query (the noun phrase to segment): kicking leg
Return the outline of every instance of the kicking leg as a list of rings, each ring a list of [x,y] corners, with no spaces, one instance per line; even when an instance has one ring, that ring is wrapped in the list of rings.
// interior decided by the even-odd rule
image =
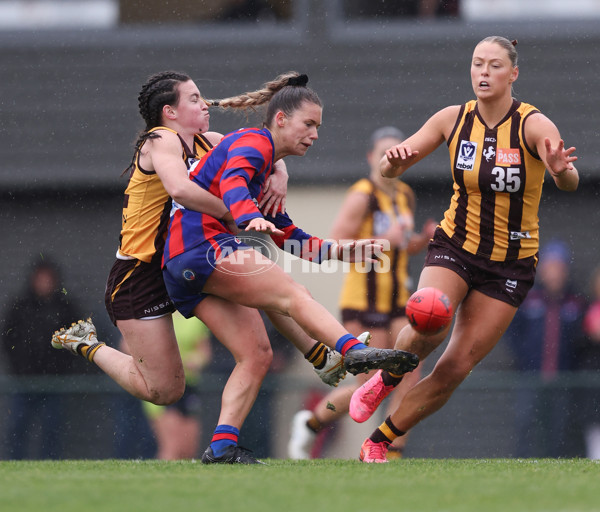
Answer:
[[[346,371],[343,365],[342,357],[340,353],[313,339],[290,317],[274,311],[266,311],[267,315],[276,329],[296,347],[313,366],[315,372],[323,382],[331,386],[337,386],[341,380],[345,378]]]
[[[227,257],[221,260],[203,288],[203,292],[219,296],[231,301],[251,307],[266,310],[272,310],[292,317],[311,338],[319,340],[331,348],[334,348],[344,356],[346,369],[352,373],[362,373],[375,368],[384,368],[402,372],[411,371],[418,363],[418,357],[405,351],[368,348],[348,332],[325,307],[315,301],[305,288],[294,281],[279,267],[254,250],[252,257],[240,258]]]

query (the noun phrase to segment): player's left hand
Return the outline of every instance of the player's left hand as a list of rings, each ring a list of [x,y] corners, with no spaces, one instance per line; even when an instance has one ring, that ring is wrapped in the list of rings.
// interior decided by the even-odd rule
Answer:
[[[279,229],[271,222],[261,217],[259,218],[255,218],[250,221],[244,231],[254,231],[266,234],[273,235],[284,235],[284,232]]]
[[[337,245],[335,253],[338,259],[342,261],[352,262],[363,261],[377,262],[383,250],[383,245],[376,240],[368,239],[364,239],[360,240],[355,240],[348,243]]]
[[[577,156],[572,156],[576,148],[574,146],[567,149],[564,148],[564,142],[561,138],[556,148],[553,148],[549,138],[545,138],[544,142],[546,151],[546,163],[548,166],[548,170],[552,175],[557,176],[568,170],[573,169],[573,162],[577,160]]]

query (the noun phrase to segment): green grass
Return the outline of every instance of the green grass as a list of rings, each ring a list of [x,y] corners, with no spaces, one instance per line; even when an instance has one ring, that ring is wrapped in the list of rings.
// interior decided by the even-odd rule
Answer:
[[[362,464],[357,461],[339,460],[292,461],[268,460],[268,466],[206,466],[194,461],[171,462],[151,461],[0,461],[0,509],[4,512],[75,512],[126,511],[130,512],[229,511],[336,512],[369,511],[462,511],[469,512],[600,511],[600,463],[582,459],[552,459],[530,460],[496,459],[457,460],[408,459],[383,465]]]

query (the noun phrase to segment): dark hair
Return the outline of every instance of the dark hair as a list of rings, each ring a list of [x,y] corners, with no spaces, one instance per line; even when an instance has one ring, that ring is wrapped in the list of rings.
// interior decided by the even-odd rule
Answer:
[[[288,116],[298,109],[306,101],[315,105],[322,106],[321,100],[313,90],[305,86],[287,86],[276,92],[269,102],[263,124],[268,127],[271,125],[277,112],[282,111]]]
[[[483,43],[486,42],[498,44],[500,46],[505,49],[511,62],[513,67],[518,66],[518,54],[516,48],[517,40],[510,41],[510,40],[504,37],[500,36],[489,36],[480,41],[476,46],[478,46]]]
[[[322,102],[316,93],[311,89],[306,87],[307,77],[295,71],[291,71],[280,75],[273,80],[265,83],[261,89],[236,96],[219,100],[212,100],[212,104],[224,109],[231,108],[246,110],[256,110],[256,107],[268,104],[263,124],[268,127],[272,122],[276,112],[280,110],[289,115],[299,108],[305,100],[322,107]]]
[[[162,110],[165,105],[177,105],[179,98],[179,93],[178,84],[192,80],[187,74],[171,71],[164,71],[151,76],[142,87],[138,97],[138,104],[139,112],[146,124],[145,129],[140,133],[136,142],[134,155],[130,164],[123,172],[123,174],[132,169],[135,163],[135,159],[138,151],[147,139],[159,137],[159,135],[147,133],[152,129],[161,125],[161,116]]]

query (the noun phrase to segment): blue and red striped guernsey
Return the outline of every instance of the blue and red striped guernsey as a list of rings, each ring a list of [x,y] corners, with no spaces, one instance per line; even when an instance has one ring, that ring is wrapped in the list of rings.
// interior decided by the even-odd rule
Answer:
[[[268,129],[247,128],[226,135],[219,143],[197,163],[190,173],[190,178],[198,185],[223,200],[239,228],[244,228],[252,219],[264,217],[258,207],[262,194],[263,185],[273,170],[274,147],[272,138]],[[198,245],[220,233],[231,233],[224,223],[206,214],[186,209],[173,201],[168,234],[164,251],[163,264],[172,258]],[[273,241],[280,247],[297,256],[319,263],[328,257],[330,243],[306,233],[294,225],[287,214],[278,213],[276,217],[265,217],[285,233],[283,236],[273,236]]]

